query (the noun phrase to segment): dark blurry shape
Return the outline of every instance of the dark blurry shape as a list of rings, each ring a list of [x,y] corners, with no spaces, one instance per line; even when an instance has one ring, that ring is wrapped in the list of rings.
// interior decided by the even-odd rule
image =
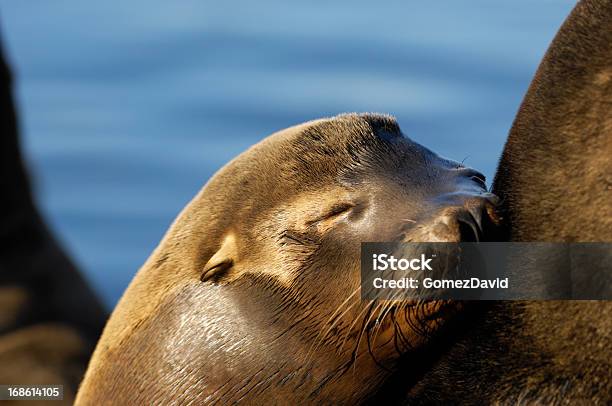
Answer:
[[[549,241],[612,242],[612,24],[612,1],[587,0],[579,3],[560,29],[541,64],[518,113],[505,148],[494,184],[494,192],[502,198],[502,209],[508,229],[507,234],[512,241]],[[547,302],[502,302],[482,311],[466,334],[456,342],[456,336],[449,339],[450,350],[440,356],[439,348],[421,359],[428,363],[420,373],[414,373],[415,359],[409,360],[408,373],[389,384],[383,397],[408,398],[410,404],[430,404],[434,402],[480,404],[611,404],[612,396],[612,305],[609,301],[551,301]],[[408,395],[400,395],[402,381]],[[435,358],[433,366],[427,356]]]
[[[33,201],[27,176],[20,153],[15,111],[12,99],[11,74],[0,49],[0,79],[1,83],[0,112],[0,188],[2,195],[0,202],[0,384],[61,384],[65,386],[64,403],[71,403],[96,340],[102,329],[107,316],[99,301],[46,227]]]

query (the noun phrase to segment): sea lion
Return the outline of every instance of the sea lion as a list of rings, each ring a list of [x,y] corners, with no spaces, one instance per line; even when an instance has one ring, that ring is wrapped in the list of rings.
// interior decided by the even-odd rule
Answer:
[[[77,405],[119,404],[216,403],[351,404],[365,400],[389,377],[403,353],[424,346],[458,306],[444,302],[360,301],[360,242],[365,241],[454,241],[479,239],[486,222],[494,222],[495,197],[486,191],[483,175],[458,163],[440,157],[404,136],[394,118],[371,114],[350,114],[306,123],[272,135],[223,167],[182,212],[155,251],[138,273],[116,307],[97,346],[77,398]]]
[[[11,75],[0,48],[0,123],[2,130],[0,137],[0,188],[2,192],[0,203],[0,384],[48,384],[64,385],[64,401],[57,404],[71,404],[92,350],[106,320],[106,311],[48,229],[35,204],[30,188],[30,184],[20,153],[16,116],[11,93]]]
[[[500,214],[504,219],[505,236],[512,241],[612,242],[612,80],[612,1],[585,0],[578,3],[559,31],[547,52],[530,86],[513,125],[496,174],[493,191],[501,197]],[[498,303],[490,307],[481,306],[481,312],[474,315],[472,324],[464,324],[466,334],[454,336],[422,357],[422,368],[417,374],[413,365],[408,365],[398,379],[385,386],[376,400],[392,403],[421,404],[443,403],[476,404],[611,404],[612,397],[612,302],[544,301]]]

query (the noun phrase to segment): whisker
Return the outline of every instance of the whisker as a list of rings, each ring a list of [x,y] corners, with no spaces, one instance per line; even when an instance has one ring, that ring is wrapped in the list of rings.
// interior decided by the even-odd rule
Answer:
[[[410,348],[409,343],[407,339],[404,335],[396,317],[396,312],[401,311],[401,309],[395,308],[392,312],[392,318],[394,329],[394,346],[398,354],[400,355],[404,352],[400,349],[400,345]]]
[[[345,335],[345,337],[340,346],[337,353],[341,353],[342,350],[349,337],[352,330],[355,325],[360,318],[362,314],[373,306],[375,302],[372,302],[371,304],[363,308],[354,319],[350,326],[349,327]]]
[[[357,287],[352,294],[347,297],[338,307],[336,311],[331,315],[324,325],[324,326],[332,322],[329,327],[325,331],[321,329],[315,338],[314,343],[306,358],[308,362],[310,358],[316,351],[322,343],[325,338],[340,321],[346,314],[355,304],[359,303],[359,301],[355,301],[353,304],[348,305],[349,300],[360,290],[360,287]],[[343,309],[343,306],[347,308],[337,317],[338,313]]]
[[[357,342],[355,346],[351,355],[351,362],[355,362],[357,358],[358,355],[359,345],[364,332],[364,327],[367,326],[367,322],[369,321],[369,317],[371,314],[375,304],[375,302],[372,302],[368,307],[367,305],[368,312],[364,317],[363,321],[362,326],[360,329],[360,332],[358,336]]]
[[[378,366],[382,369],[388,372],[392,372],[391,370],[386,367],[376,359],[375,355],[371,347],[370,338],[370,333],[371,333],[370,329],[367,329],[367,340],[368,352],[372,358],[375,364]]]
[[[380,322],[378,326],[376,326],[376,330],[374,336],[375,341],[381,328],[385,317],[386,317],[386,314],[391,307],[393,307],[394,301],[403,293],[399,292],[396,292],[388,301],[389,305],[387,311],[384,315],[383,313],[380,318],[379,317]]]

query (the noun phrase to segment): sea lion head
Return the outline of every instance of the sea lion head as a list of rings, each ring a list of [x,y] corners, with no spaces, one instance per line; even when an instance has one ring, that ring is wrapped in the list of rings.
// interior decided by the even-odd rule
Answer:
[[[483,222],[489,218],[496,198],[486,191],[482,174],[453,161],[444,159],[403,135],[394,119],[384,115],[350,114],[311,122],[276,133],[257,144],[223,167],[187,206],[130,285],[113,314],[98,345],[79,394],[79,403],[95,403],[109,399],[130,403],[175,401],[203,403],[244,401],[248,403],[282,399],[290,403],[309,401],[343,402],[363,400],[384,381],[400,357],[423,345],[445,320],[449,304],[430,301],[413,306],[362,302],[360,295],[360,244],[364,241],[448,241],[477,240],[482,237]]]

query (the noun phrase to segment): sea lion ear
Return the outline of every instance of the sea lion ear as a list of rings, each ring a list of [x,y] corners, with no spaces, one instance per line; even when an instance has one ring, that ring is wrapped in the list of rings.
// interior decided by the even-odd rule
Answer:
[[[213,278],[217,278],[225,273],[234,266],[237,256],[237,250],[236,239],[233,234],[228,234],[223,240],[219,249],[209,260],[204,267],[201,277],[201,281],[207,281]]]

